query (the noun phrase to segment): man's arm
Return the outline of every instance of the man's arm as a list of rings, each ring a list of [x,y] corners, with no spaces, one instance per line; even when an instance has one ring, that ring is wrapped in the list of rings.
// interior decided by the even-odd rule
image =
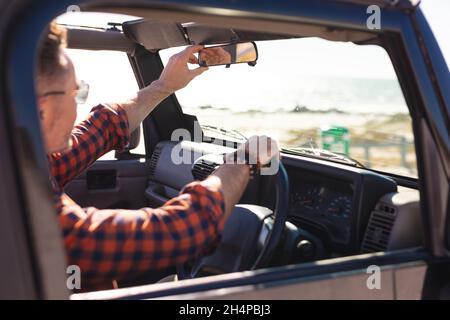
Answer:
[[[50,172],[61,188],[72,179],[80,174],[101,156],[111,150],[124,148],[129,140],[129,133],[134,131],[151,111],[165,98],[177,90],[182,88],[198,75],[204,72],[208,68],[198,68],[191,70],[187,67],[187,63],[197,63],[194,53],[200,50],[203,46],[192,46],[171,57],[168,64],[164,69],[159,79],[137,93],[135,97],[121,104],[110,104],[101,107],[111,109],[109,110],[93,111],[100,107],[94,108],[89,117],[76,126],[72,133],[72,146],[67,150],[49,155]]]
[[[194,182],[184,187],[179,196],[170,200],[158,209],[144,208],[137,210],[122,210],[118,209],[100,210],[92,207],[83,209],[65,195],[58,199],[57,208],[63,233],[68,263],[80,266],[82,276],[83,290],[104,289],[111,288],[112,280],[124,281],[145,275],[151,270],[159,269],[183,263],[215,247],[219,240],[226,220],[239,200],[247,184],[249,174],[247,165],[233,165],[229,164],[221,167],[211,176],[201,182]]]
[[[211,185],[222,190],[225,204],[225,220],[229,217],[234,207],[240,199],[249,181],[249,168],[247,165],[237,164],[225,164],[221,166],[209,177],[205,181]]]
[[[59,219],[63,234],[68,263],[78,265],[81,270],[83,290],[111,288],[111,280],[127,280],[146,275],[150,271],[183,263],[213,248],[218,242],[224,226],[224,202],[223,193],[208,181],[191,183],[183,188],[179,196],[170,200],[161,207],[155,209],[147,208],[136,210],[99,210],[95,208],[81,208],[64,194],[56,205],[59,212]]]
[[[174,92],[184,87],[197,76],[209,69],[204,67],[199,67],[192,70],[188,68],[188,63],[197,63],[197,58],[193,55],[204,47],[202,46],[191,46],[170,58],[168,63],[162,72],[159,79],[153,82],[148,86],[142,89],[132,98],[124,103],[120,103],[120,107],[126,111],[128,117],[130,132],[133,132],[155,107],[166,98]]]
[[[157,209],[145,208],[138,210],[99,210],[95,208],[81,208],[63,194],[57,206],[69,263],[78,265],[82,270],[83,282],[98,288],[114,279],[124,280],[132,276],[144,275],[151,269],[168,267],[185,262],[214,247],[219,240],[225,223],[246,187],[249,179],[249,170],[248,165],[224,164],[209,177],[201,182],[194,182],[186,186],[178,196]],[[275,148],[267,157],[258,157],[259,161],[263,164],[279,151]],[[247,143],[240,148],[247,148]]]

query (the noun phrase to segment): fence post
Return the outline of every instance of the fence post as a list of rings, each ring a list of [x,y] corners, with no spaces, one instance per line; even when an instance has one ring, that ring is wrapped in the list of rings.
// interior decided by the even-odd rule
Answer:
[[[365,141],[364,146],[365,162],[366,160],[365,166],[368,168],[370,168],[370,146],[371,148],[370,144],[372,144],[366,140]]]
[[[407,143],[406,138],[402,136],[401,138],[400,136],[400,143],[401,161],[401,166],[407,168],[408,168],[408,165],[406,160],[407,150]]]

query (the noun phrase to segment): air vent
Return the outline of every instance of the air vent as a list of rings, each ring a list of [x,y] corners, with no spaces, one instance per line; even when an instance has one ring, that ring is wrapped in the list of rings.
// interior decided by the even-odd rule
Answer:
[[[163,146],[158,144],[155,148],[150,161],[150,166],[149,173],[151,178],[154,177],[155,172],[158,161],[161,153],[162,147]]]
[[[372,213],[367,227],[361,250],[363,254],[364,253],[384,251],[388,249],[389,240],[392,228],[395,221],[396,215],[396,210],[394,207],[381,203],[379,203],[376,208]]]
[[[215,163],[204,159],[199,159],[194,165],[192,169],[192,174],[195,180],[201,180],[199,181],[206,179],[215,169],[215,168],[219,165]]]

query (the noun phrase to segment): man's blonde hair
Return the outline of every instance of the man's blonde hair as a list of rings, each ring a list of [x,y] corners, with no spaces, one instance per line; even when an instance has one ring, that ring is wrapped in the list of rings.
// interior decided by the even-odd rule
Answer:
[[[50,78],[64,70],[63,65],[61,61],[61,49],[65,47],[67,43],[66,29],[60,26],[54,21],[52,21],[47,28],[45,35],[41,44],[39,48],[37,68],[38,74],[39,77],[43,77]]]

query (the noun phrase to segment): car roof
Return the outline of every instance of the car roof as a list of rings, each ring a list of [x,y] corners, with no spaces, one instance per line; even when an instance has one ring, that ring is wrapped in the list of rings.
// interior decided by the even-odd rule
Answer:
[[[378,5],[379,7],[392,9],[393,10],[397,10],[412,9],[419,5],[420,4],[420,0],[327,0],[325,1],[333,2],[350,3],[370,6],[371,5]]]
[[[208,45],[221,43],[266,40],[285,39],[299,37],[318,37],[334,41],[350,41],[356,43],[364,43],[368,41],[372,41],[376,36],[372,33],[361,30],[347,30],[344,28],[334,28],[331,30],[325,26],[303,24],[302,32],[296,35],[235,29],[210,26],[199,23],[187,22],[180,22],[178,23],[141,18],[138,11],[134,11],[132,16],[122,16],[127,18],[120,18],[119,14],[113,18],[117,25],[122,25],[122,29],[125,35],[127,46],[131,48],[129,41],[143,45],[148,50],[156,50],[192,44],[201,44]],[[386,10],[402,11],[407,10],[413,10],[416,6],[420,4],[420,0],[323,0],[323,2],[352,4],[363,6],[377,5]],[[74,34],[73,39],[85,38],[84,31],[76,30],[76,25],[72,24],[75,29],[70,32]],[[100,33],[90,32],[90,38],[101,38],[104,36]]]

